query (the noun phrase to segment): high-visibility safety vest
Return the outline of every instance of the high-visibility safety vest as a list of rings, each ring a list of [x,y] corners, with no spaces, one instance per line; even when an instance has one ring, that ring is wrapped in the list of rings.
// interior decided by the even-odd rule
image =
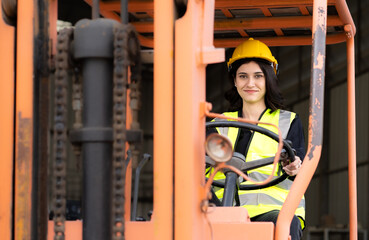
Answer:
[[[240,205],[248,210],[248,213],[251,218],[258,215],[274,210],[280,210],[287,196],[293,182],[289,178],[276,185],[264,189],[252,190],[239,190]],[[251,141],[249,144],[246,156],[246,162],[248,162],[264,158],[275,156],[278,148],[278,143],[274,140],[258,132],[252,132]],[[273,124],[279,127],[281,131],[283,139],[286,138],[292,122],[296,115],[295,113],[283,110],[276,110],[272,112],[271,109],[267,109],[264,113],[259,121]],[[247,173],[249,177],[258,182],[264,181],[272,174],[273,166],[272,164],[263,167],[248,171]],[[228,137],[234,149],[239,133],[239,128],[230,127],[228,128],[224,127],[222,128],[217,128],[218,133]],[[305,217],[305,200],[304,196],[294,214],[299,217],[303,229],[305,225],[304,221]],[[262,124],[257,124],[260,126],[278,134],[278,130],[273,126]],[[223,198],[224,189],[214,189],[217,196],[220,200]],[[237,118],[238,116],[238,112],[227,112],[222,115]],[[223,173],[219,172],[215,176],[214,180],[224,180],[225,176]],[[276,177],[283,173],[277,168],[274,174]],[[215,119],[212,121],[220,121],[223,119]],[[240,184],[248,184],[244,182]]]

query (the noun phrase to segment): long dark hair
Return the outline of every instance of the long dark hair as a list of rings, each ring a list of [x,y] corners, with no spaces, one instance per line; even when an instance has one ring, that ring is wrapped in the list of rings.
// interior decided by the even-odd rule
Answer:
[[[237,61],[232,64],[229,73],[229,78],[232,83],[232,88],[225,93],[225,97],[227,101],[229,101],[230,105],[228,111],[235,111],[242,110],[243,103],[242,99],[238,93],[236,88],[234,85],[236,74],[239,67],[244,64],[253,61],[257,63],[261,69],[264,74],[266,81],[266,90],[265,101],[266,107],[271,109],[273,111],[284,108],[283,102],[284,100],[278,86],[278,80],[273,68],[269,62],[265,60],[257,58],[249,58],[247,59],[242,59]]]

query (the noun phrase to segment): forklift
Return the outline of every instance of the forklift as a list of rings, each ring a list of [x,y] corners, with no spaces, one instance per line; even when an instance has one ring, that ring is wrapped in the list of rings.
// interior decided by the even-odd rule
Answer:
[[[81,19],[73,26],[57,30],[58,8],[64,1],[50,0],[0,0],[2,17],[0,21],[0,71],[2,75],[0,90],[0,157],[2,164],[0,171],[0,237],[5,240],[82,239],[86,240],[117,239],[138,240],[236,239],[289,240],[289,227],[294,213],[312,178],[320,159],[323,139],[325,48],[327,44],[347,43],[348,120],[350,240],[357,240],[355,89],[354,39],[356,28],[345,0],[285,0],[281,1],[233,0],[84,0],[91,8],[91,19]],[[209,193],[212,179],[205,180],[205,149],[218,170],[230,167],[232,152],[225,148],[221,160],[211,153],[213,144],[225,143],[225,139],[205,139],[206,118],[221,118],[206,100],[206,65],[225,61],[225,48],[233,48],[250,37],[261,41],[270,46],[312,46],[308,149],[300,171],[281,210],[276,224],[265,222],[250,222],[246,208],[232,206],[216,207],[209,206]],[[141,73],[142,64],[141,59],[142,49],[154,50],[153,156],[154,194],[152,217],[147,221],[137,221],[131,218],[132,172],[138,168],[143,134],[138,117],[140,106],[140,88],[144,88]],[[75,157],[80,161],[83,171],[82,220],[70,221],[66,219],[67,203],[66,195],[67,159],[67,146],[72,146]],[[277,135],[272,135],[279,144],[279,151],[284,147],[293,154],[287,143]],[[241,119],[234,119],[238,127],[254,127]],[[48,182],[49,174],[53,180]]]

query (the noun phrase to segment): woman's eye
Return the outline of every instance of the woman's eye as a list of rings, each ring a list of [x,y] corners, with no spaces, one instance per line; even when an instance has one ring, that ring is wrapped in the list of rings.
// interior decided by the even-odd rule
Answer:
[[[265,76],[261,75],[257,75],[254,77],[259,78],[263,78]]]

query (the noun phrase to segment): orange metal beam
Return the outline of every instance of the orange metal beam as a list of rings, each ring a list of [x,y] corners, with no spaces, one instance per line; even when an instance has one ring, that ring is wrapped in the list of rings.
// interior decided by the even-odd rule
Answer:
[[[153,12],[154,8],[154,4],[153,0],[133,0],[129,1],[128,2],[128,11],[131,12]],[[102,10],[120,12],[120,1],[116,1],[106,2],[100,1],[100,10]],[[85,0],[91,7],[92,5],[93,0]]]
[[[33,129],[33,65],[34,34],[33,30],[34,20],[34,1],[22,0],[18,0],[17,5],[18,9],[17,16],[23,16],[17,19],[17,41],[16,72],[17,76],[16,85],[16,117],[15,170],[15,195],[14,231],[14,240],[28,239],[31,235],[32,230],[31,227],[32,201],[31,193],[32,189]]]
[[[211,224],[211,228],[208,226],[206,230],[206,237],[201,239],[221,240],[228,239],[248,239],[269,240],[273,239],[274,229],[273,223],[269,222],[250,222],[246,209],[241,207],[226,207],[218,208],[211,208],[207,214],[207,219]],[[132,222],[128,221],[126,224],[126,236],[134,236],[133,240],[144,240],[153,239],[154,233],[154,226],[153,222]],[[79,235],[72,240],[80,240]],[[68,225],[70,226],[75,228],[75,226]],[[70,224],[73,222],[67,222]],[[52,238],[48,239],[52,240]]]
[[[313,2],[312,0],[284,0],[280,1],[260,0],[231,0],[233,1],[225,0],[215,0],[215,9],[227,8],[234,9],[241,7],[246,9],[262,7],[272,8],[283,7],[289,7],[294,6],[298,7],[303,6],[312,6]],[[148,11],[153,10],[153,5],[154,5],[152,0],[133,0],[128,2],[128,6],[129,12],[144,12]],[[119,12],[120,10],[120,1],[115,1],[113,2],[100,2],[100,9]],[[336,0],[329,0],[327,5],[335,5]],[[88,4],[92,5],[92,0],[85,0]]]
[[[230,9],[222,8],[221,10],[224,15],[229,18],[233,18],[234,17],[233,14],[228,10]]]
[[[307,16],[297,17],[279,17],[257,18],[243,18],[231,19],[215,20],[214,25],[214,31],[223,31],[237,29],[245,29],[249,30],[256,29],[292,28],[311,28],[312,24],[312,16]],[[151,33],[154,31],[153,27],[153,23],[149,22],[132,22],[138,32],[143,33]],[[327,26],[343,26],[342,20],[337,16],[329,16],[327,20]],[[110,12],[106,13],[106,15],[104,11],[104,16],[110,18],[115,19],[119,21],[119,16]]]
[[[209,207],[208,212],[206,213],[208,221],[211,223],[211,227],[208,227],[209,237],[205,239],[215,240],[234,239],[248,239],[269,240],[273,240],[274,230],[274,224],[271,222],[251,222],[247,212],[246,208],[240,207]]]
[[[78,220],[76,221],[65,221],[65,240],[82,240],[82,230],[83,226],[82,225],[82,221]],[[54,240],[54,221],[48,221],[48,227],[47,240]]]
[[[261,9],[264,15],[268,17],[271,17],[272,15],[269,9],[270,8],[265,7],[261,7]]]
[[[272,222],[263,222],[241,223],[221,223],[217,222],[211,223],[213,234],[213,238],[206,238],[212,240],[236,239],[246,239],[269,240],[273,240],[274,226]]]
[[[127,221],[129,222],[124,223],[126,224],[126,229],[125,234],[127,240],[148,240],[161,239],[157,236],[158,232],[158,228],[154,230],[154,226],[156,227],[158,226],[151,221],[145,222],[134,221],[134,222]],[[171,233],[172,229],[165,229],[164,231]],[[160,233],[159,235],[163,236],[166,233]]]
[[[130,23],[134,26],[135,26],[135,28],[138,32],[143,33],[153,33],[154,31],[154,23],[150,22],[134,22]]]
[[[174,1],[170,0],[155,0],[154,11],[156,18],[154,22],[155,33],[154,46],[155,50],[154,59],[154,158],[154,209],[153,213],[154,233],[154,240],[168,240],[173,239],[174,223],[174,192],[173,183],[174,161],[173,157],[174,153],[174,113],[173,108],[174,98],[174,28],[175,10]],[[136,239],[134,235],[130,239]]]
[[[238,29],[240,30],[237,30],[239,34],[243,37],[247,37],[250,36],[246,33],[247,32],[242,29]]]
[[[357,187],[356,156],[356,124],[355,115],[356,117],[355,108],[355,61],[354,38],[354,28],[350,25],[346,25],[345,29],[347,33],[347,74],[348,106],[348,174],[349,196],[349,212],[350,234],[350,240],[358,240],[357,227]]]
[[[204,176],[205,168],[205,151],[203,145],[205,141],[205,118],[204,111],[201,112],[201,103],[205,102],[205,70],[207,64],[224,61],[224,49],[216,50],[213,45],[214,0],[199,1],[195,0],[189,0],[187,6],[187,10],[184,16],[175,22],[175,108],[175,118],[174,147],[175,167],[174,182],[175,190],[174,239],[178,240],[199,239],[210,239],[206,232],[208,226],[206,219],[200,208],[202,200],[206,199],[204,186],[205,184]]]
[[[231,0],[233,1],[225,0],[216,0],[215,3],[215,7],[216,9],[221,8],[240,9],[238,8],[247,9],[264,7],[268,8],[289,7],[313,6],[313,0],[282,0],[278,1],[262,0]],[[328,0],[328,5],[335,5],[336,1],[337,0]]]
[[[312,6],[313,0],[286,0],[277,2],[264,0],[233,0],[231,6],[229,0],[215,0],[215,8],[220,10],[229,18],[233,17],[229,10],[240,8],[245,9],[262,8],[264,13],[271,17],[258,19],[241,19],[220,20],[215,22],[215,30],[229,30],[233,29],[240,32],[241,37],[248,37],[243,29],[264,29],[267,25],[270,29],[274,29],[278,36],[275,38],[260,38],[261,41],[265,40],[269,46],[283,46],[312,45],[308,37],[297,36],[289,37],[284,37],[281,29],[286,28],[311,27],[311,16],[297,17],[277,17],[275,18],[270,16],[270,8],[287,7],[298,7],[303,15],[308,15],[307,6]],[[328,26],[341,26],[344,24],[349,24],[353,26],[355,34],[355,28],[345,0],[328,0],[327,5],[336,5],[340,18],[336,16],[328,16]],[[100,2],[101,14],[105,17],[117,20],[119,21],[120,2],[117,1],[113,2]],[[133,0],[128,3],[129,12],[147,12],[148,14],[153,12],[153,1],[150,0],[144,1]],[[239,39],[216,39],[215,43],[217,47],[234,47],[245,39],[241,38]],[[153,23],[148,23],[138,22],[133,24],[136,28],[138,32],[145,33],[153,32]],[[327,44],[333,44],[345,41],[344,34],[335,34],[327,37]],[[153,48],[153,38],[139,35],[141,45]],[[93,0],[84,0],[91,5]]]
[[[352,36],[355,36],[356,30],[356,28],[351,15],[350,10],[349,10],[347,5],[346,0],[336,0],[336,6],[338,14],[342,20],[344,25],[349,25],[351,26],[351,30],[350,31]]]
[[[302,6],[299,7],[301,14],[305,16],[310,15],[310,14],[306,7]]]
[[[256,29],[271,29],[278,28],[282,29],[287,28],[312,28],[312,16],[303,16],[297,17],[278,17],[256,18],[249,18],[216,20],[214,23],[214,29],[217,30],[245,29],[249,30]],[[329,16],[327,22],[327,26],[343,26],[343,23],[338,16]],[[137,29],[143,29],[142,27]]]
[[[50,55],[56,55],[56,51],[57,35],[57,27],[58,11],[58,0],[50,0],[49,3],[49,36],[51,41],[51,45],[50,50],[51,51]]]
[[[0,89],[0,110],[1,114],[0,121],[0,157],[1,161],[0,174],[0,187],[1,191],[0,198],[0,235],[2,240],[12,240],[12,230],[13,226],[12,222],[13,196],[13,172],[14,174],[13,163],[14,137],[14,77],[14,46],[15,32],[14,27],[8,25],[4,22],[0,11],[0,53],[0,70],[1,74]],[[2,1],[0,0],[0,6]]]
[[[264,15],[268,17],[271,17],[272,15],[272,14],[269,9],[270,8],[262,7],[261,8],[261,9]],[[276,33],[277,36],[282,36],[284,35],[283,32],[279,26],[277,27],[275,27],[273,28],[275,33]],[[265,28],[265,25],[264,26]]]
[[[150,48],[154,48],[154,41],[152,37],[146,37],[139,34],[138,33],[138,38],[140,42],[141,46],[149,47]]]
[[[311,37],[307,36],[305,37],[293,36],[289,37],[285,36],[282,36],[278,37],[266,37],[254,38],[263,42],[269,46],[292,46],[311,45],[312,43]],[[227,48],[228,47],[235,47],[242,43],[245,39],[243,38],[232,38],[228,39],[215,39],[214,42],[214,46]],[[326,43],[329,44],[334,44],[344,42],[346,38],[346,33],[341,33],[343,34],[334,34],[327,36],[327,40]]]
[[[296,36],[280,36],[276,37],[260,37],[255,39],[262,41],[269,46],[295,46],[310,45],[312,44],[311,37],[307,36],[306,37]],[[218,48],[233,48],[237,46],[245,40],[245,38],[229,38],[225,39],[214,39],[214,46]],[[327,37],[326,43],[327,45],[340,43],[345,42],[346,38],[346,33],[340,33],[338,34],[332,34]],[[146,37],[139,35],[138,37],[142,46],[150,47],[153,48],[154,46],[152,37]]]
[[[245,9],[255,8],[262,7],[270,8],[285,7],[291,7],[312,6],[313,2],[312,0],[285,0],[281,1],[255,0],[231,0],[233,1],[225,0],[215,0],[215,9],[222,9],[226,8],[231,9],[236,9],[241,7]],[[152,0],[132,0],[128,2],[128,8],[129,12],[144,12],[148,11],[149,12],[153,10],[154,5]],[[113,1],[111,2],[100,2],[100,9],[111,11],[120,12],[120,1]],[[336,0],[329,0],[327,5],[335,5]],[[92,5],[92,0],[85,0],[88,4]]]
[[[104,9],[100,8],[100,14],[106,18],[107,18],[111,19],[116,20],[119,22],[120,22],[120,17],[117,12]],[[92,0],[86,0],[86,2],[91,2],[92,4]]]

